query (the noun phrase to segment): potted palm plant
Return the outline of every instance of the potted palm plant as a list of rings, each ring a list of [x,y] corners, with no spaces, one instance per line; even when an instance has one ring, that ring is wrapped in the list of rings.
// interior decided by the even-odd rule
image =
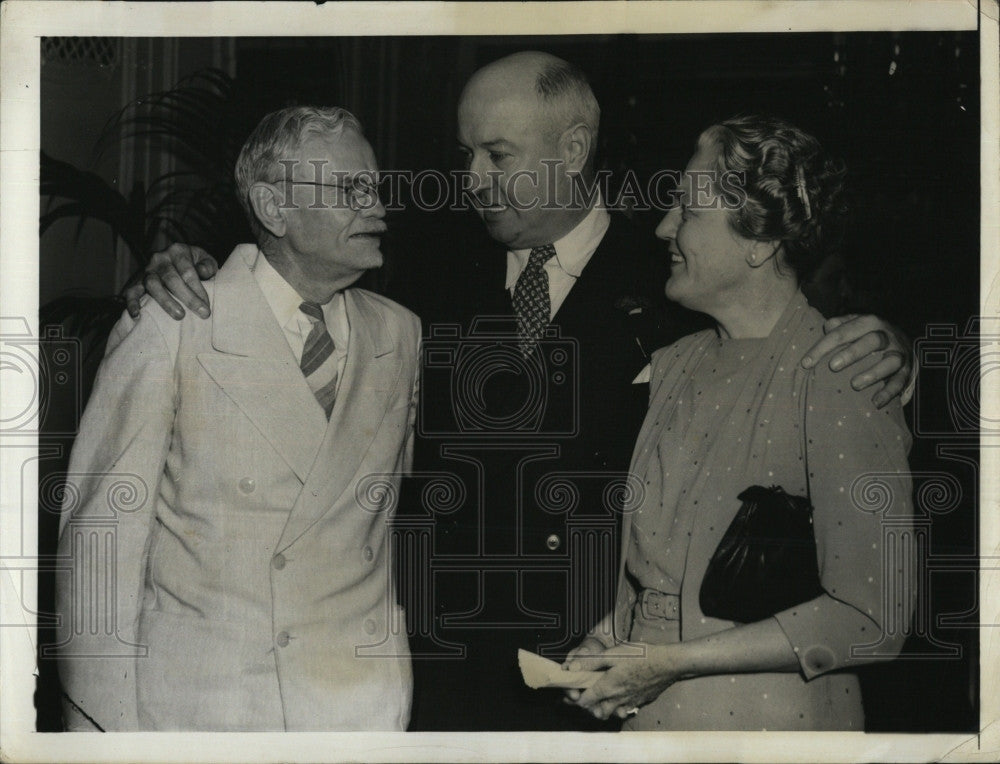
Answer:
[[[97,174],[42,153],[40,159],[40,193],[48,199],[40,218],[40,236],[57,220],[68,218],[77,220],[77,236],[89,221],[108,226],[109,234],[108,258],[116,259],[119,241],[126,247],[134,269],[141,272],[158,247],[171,240],[198,244],[213,252],[227,252],[247,235],[244,219],[233,194],[233,167],[242,141],[245,122],[234,94],[234,80],[218,69],[204,69],[182,79],[173,88],[141,97],[109,117],[95,148],[97,156],[126,139],[147,142],[151,150],[167,154],[174,169],[145,181],[137,181],[126,194]],[[86,368],[102,355],[105,337],[124,306],[117,295],[97,296],[64,295],[40,307],[40,327],[63,326],[64,335],[80,339]]]

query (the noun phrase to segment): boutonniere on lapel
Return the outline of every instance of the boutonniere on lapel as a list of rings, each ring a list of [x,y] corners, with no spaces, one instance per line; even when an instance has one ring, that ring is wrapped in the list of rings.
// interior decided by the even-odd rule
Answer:
[[[644,296],[625,295],[615,299],[615,308],[624,314],[632,332],[636,343],[644,357],[648,360],[650,356],[642,340],[643,330],[647,323],[647,315],[653,306],[651,300]]]

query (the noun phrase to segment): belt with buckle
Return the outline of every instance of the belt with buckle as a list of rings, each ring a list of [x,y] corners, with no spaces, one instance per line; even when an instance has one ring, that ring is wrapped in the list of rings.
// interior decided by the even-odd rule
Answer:
[[[678,595],[664,593],[654,589],[644,589],[641,593],[637,602],[637,606],[642,616],[649,619],[680,620],[680,599]]]

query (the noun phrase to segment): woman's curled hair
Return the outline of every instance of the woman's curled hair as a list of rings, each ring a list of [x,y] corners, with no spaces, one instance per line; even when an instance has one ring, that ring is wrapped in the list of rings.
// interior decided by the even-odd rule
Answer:
[[[784,120],[770,116],[748,115],[735,117],[708,128],[699,138],[699,147],[718,146],[719,174],[729,173],[723,192],[734,209],[731,221],[736,232],[746,238],[761,241],[782,241],[784,250],[784,263],[793,270],[800,283],[807,282],[827,256],[840,245],[847,209],[844,191],[845,168],[841,161],[827,157],[817,139]],[[735,186],[741,193],[739,199],[731,189]]]

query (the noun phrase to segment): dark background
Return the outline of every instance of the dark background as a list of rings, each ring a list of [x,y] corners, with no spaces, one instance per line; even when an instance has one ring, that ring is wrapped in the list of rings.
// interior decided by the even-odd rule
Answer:
[[[361,118],[383,170],[457,169],[455,107],[463,82],[479,66],[514,50],[542,49],[572,61],[586,70],[602,108],[598,163],[620,174],[630,168],[644,179],[660,168],[684,168],[701,129],[739,112],[773,112],[815,134],[828,150],[847,161],[854,214],[825,311],[858,308],[876,311],[921,341],[930,325],[945,324],[954,329],[942,342],[954,352],[977,358],[976,343],[962,337],[979,304],[979,58],[976,32],[556,36],[536,37],[251,38],[228,41],[224,67],[235,77],[231,98],[217,125],[240,142],[265,112],[295,103],[339,104]],[[976,576],[977,440],[955,408],[954,372],[938,367],[922,369],[917,398],[906,411],[918,415],[911,463],[915,472],[944,472],[958,479],[963,493],[944,510],[928,513],[930,548],[924,595],[929,613],[908,646],[909,658],[869,669],[863,675],[869,731],[958,731],[978,728],[978,661]],[[386,266],[366,283],[402,300],[415,289],[450,291],[448,263],[462,257],[463,237],[483,235],[473,213],[423,213],[412,207],[390,215]],[[113,295],[121,288],[120,266],[80,267],[82,254],[69,244],[47,245],[42,238],[42,304],[65,294]],[[73,150],[67,111],[55,108],[56,95],[79,64],[64,62],[42,67],[42,149],[54,154]],[[66,467],[73,425],[59,420],[79,413],[54,401],[41,442],[55,455],[41,462],[40,481]],[[59,729],[58,695],[52,663],[42,662],[38,688],[39,730]],[[247,234],[242,219],[221,220],[211,235],[191,236],[221,258]],[[54,553],[58,514],[43,497],[40,518],[41,554]],[[197,47],[219,42],[185,40],[187,72],[198,58]],[[120,182],[122,168],[93,165],[112,185]],[[51,578],[42,580],[41,611],[51,610]],[[77,387],[86,394],[95,365],[85,363]],[[635,219],[652,233],[660,215],[639,212]],[[83,93],[82,109],[108,109]],[[83,350],[93,344],[99,357],[100,337],[86,337]],[[90,114],[99,124],[107,115]]]
[[[477,67],[515,50],[542,49],[575,62],[587,72],[602,108],[599,165],[619,172],[629,167],[644,179],[660,168],[684,168],[698,135],[706,126],[741,112],[771,112],[785,117],[820,138],[826,148],[846,161],[854,194],[854,219],[844,253],[855,303],[871,305],[916,338],[928,321],[952,321],[975,310],[978,284],[979,166],[978,42],[975,33],[870,33],[487,38],[410,38],[351,40],[365,76],[361,86],[332,82],[346,42],[334,39],[310,40],[252,39],[238,46],[238,82],[253,92],[245,97],[262,111],[297,102],[338,103],[355,112],[366,125],[382,167],[409,170],[458,168],[455,105],[465,80]],[[390,257],[416,260],[413,240],[439,251],[442,241],[426,241],[428,231],[451,230],[457,222],[439,213],[433,221],[413,209],[391,221]],[[652,230],[660,216],[649,212],[640,221]]]

